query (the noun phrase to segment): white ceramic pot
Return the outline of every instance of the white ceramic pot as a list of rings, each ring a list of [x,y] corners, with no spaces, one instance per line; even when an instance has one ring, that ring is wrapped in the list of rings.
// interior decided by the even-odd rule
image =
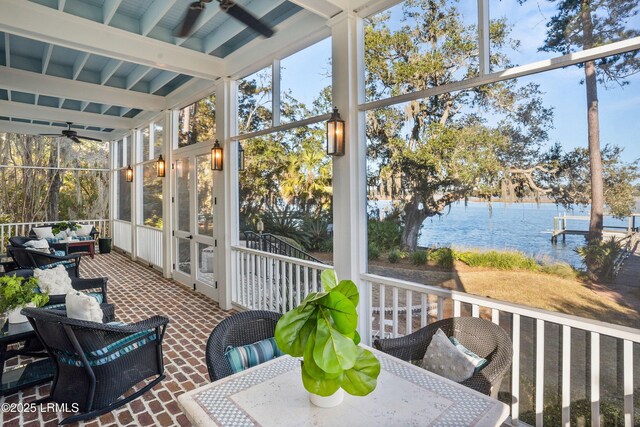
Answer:
[[[342,388],[339,388],[335,393],[329,396],[322,396],[311,393],[309,393],[309,398],[310,402],[316,406],[323,408],[329,408],[337,406],[341,404],[344,398],[344,392]]]
[[[28,321],[27,317],[19,313],[24,307],[18,307],[14,309],[13,309],[8,312],[8,320],[10,324],[14,324],[27,322]],[[35,303],[29,303],[25,306],[28,307],[35,307]]]

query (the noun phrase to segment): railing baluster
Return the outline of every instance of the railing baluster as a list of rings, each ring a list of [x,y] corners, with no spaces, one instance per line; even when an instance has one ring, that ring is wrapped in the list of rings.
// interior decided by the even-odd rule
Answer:
[[[591,371],[590,375],[591,375],[590,387],[591,393],[591,423],[592,427],[600,427],[600,334],[591,331],[591,339],[590,343],[591,351],[590,357]]]
[[[421,327],[423,327],[427,326],[428,318],[428,294],[421,294],[421,324],[420,322]]]
[[[286,311],[293,309],[293,289],[294,283],[293,270],[292,263],[288,261],[288,292],[289,306]]]
[[[461,302],[457,300],[454,300],[453,303],[454,304],[453,317],[460,317],[461,313]]]
[[[379,300],[380,310],[379,314],[380,334],[380,338],[384,339],[385,337],[386,329],[385,324],[386,320],[385,305],[385,285],[379,285]]]
[[[519,421],[519,391],[520,369],[520,314],[513,314],[512,323],[512,343],[513,347],[512,370],[512,382],[511,393],[513,397],[512,400],[512,409],[511,411],[512,425],[518,425]]]
[[[633,342],[628,340],[624,340],[623,349],[624,359],[623,363],[624,367],[624,411],[625,427],[632,427],[634,423],[633,377]]]
[[[543,417],[544,403],[543,399],[544,393],[544,336],[545,322],[537,318],[536,323],[536,368],[535,372],[536,380],[535,400],[536,422],[536,427],[540,427],[543,426]]]
[[[256,267],[255,262],[256,264],[256,256],[252,254],[250,257],[251,275],[250,274],[251,280],[251,303],[250,307],[255,309],[256,307],[256,287],[255,283],[257,279],[256,274],[256,270],[255,272]]]
[[[475,304],[472,304],[472,317],[478,318],[479,316],[479,305]]]
[[[274,264],[274,260],[270,259],[267,259],[269,272],[269,276],[268,280],[269,286],[269,299],[268,304],[269,310],[273,311],[275,310],[274,303],[275,300],[274,295]]]
[[[393,286],[392,291],[392,334],[393,338],[398,337],[398,288]]]
[[[300,265],[296,263],[295,268],[296,272],[295,276],[296,296],[296,306],[300,305],[301,300],[300,289]]]
[[[499,325],[500,315],[500,311],[497,309],[491,309],[492,318],[492,322],[497,325]]]
[[[281,260],[275,260],[275,273],[276,301],[275,311],[282,313],[286,312],[282,307],[282,290],[283,292],[282,283],[280,272]]]
[[[312,282],[313,292],[319,292],[317,276],[318,276],[318,270],[316,269],[311,269],[310,272],[311,275],[312,273]]]
[[[406,292],[406,332],[404,333],[408,334],[412,333],[412,313],[413,309],[412,298],[412,293],[409,289]]]
[[[309,274],[308,276],[309,271],[308,268],[304,267],[302,269],[304,280],[304,289],[303,298],[307,296],[309,292]]]
[[[571,398],[570,394],[571,372],[571,329],[568,325],[563,325],[562,330],[562,338],[563,342],[562,347],[562,423],[564,427],[570,427],[570,408]]]
[[[437,303],[437,320],[442,320],[444,317],[444,298],[440,296],[438,296]]]

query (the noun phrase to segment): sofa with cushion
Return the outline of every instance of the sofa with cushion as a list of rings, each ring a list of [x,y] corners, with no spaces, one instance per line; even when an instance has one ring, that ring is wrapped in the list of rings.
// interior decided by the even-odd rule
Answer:
[[[57,251],[51,252],[33,248],[23,247],[8,245],[6,248],[7,255],[13,259],[15,269],[33,269],[37,268],[44,269],[54,268],[59,265],[63,265],[68,271],[71,277],[79,277],[79,266],[81,259],[81,254],[73,254],[67,255],[62,251]]]
[[[33,245],[34,242],[40,240],[36,237],[22,236],[14,236],[9,238],[9,244],[12,246],[22,248],[27,248]],[[45,239],[50,249],[50,252],[53,253],[56,251],[63,252],[63,254],[59,253],[57,255],[68,255],[68,243],[62,242],[55,238],[53,239]]]
[[[53,243],[57,243],[63,240],[63,237],[56,236],[52,229],[57,225],[54,223],[50,224],[43,224],[32,228],[29,233],[29,237],[36,238],[44,238]],[[81,226],[81,228],[75,231],[76,236],[72,237],[77,240],[96,240],[99,233],[97,231],[93,225],[87,224],[75,223],[69,223]]]

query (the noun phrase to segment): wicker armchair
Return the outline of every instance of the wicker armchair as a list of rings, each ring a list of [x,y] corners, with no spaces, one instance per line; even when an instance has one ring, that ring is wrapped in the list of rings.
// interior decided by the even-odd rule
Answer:
[[[449,337],[453,336],[464,346],[478,355],[488,360],[487,364],[478,372],[460,384],[492,397],[497,398],[498,393],[502,379],[511,366],[512,358],[512,343],[507,333],[500,327],[484,319],[469,317],[455,317],[441,320],[433,323],[413,333],[403,337],[391,339],[378,339],[374,341],[374,347],[393,356],[406,361],[415,362],[421,361],[434,334],[440,329]]]
[[[225,355],[226,349],[230,346],[235,347],[254,343],[274,336],[276,324],[281,315],[276,312],[255,310],[244,312],[236,313],[225,319],[214,328],[208,340],[206,348],[206,361],[210,378],[212,382],[233,374],[231,367]]]
[[[78,414],[65,418],[59,424],[67,424],[94,418],[111,411],[139,397],[165,378],[163,360],[162,342],[169,319],[161,316],[155,316],[143,321],[127,325],[110,325],[67,318],[63,310],[50,310],[39,308],[24,308],[21,313],[27,316],[32,326],[48,353],[55,363],[56,371],[49,396],[41,402],[52,401],[61,404],[78,405],[79,410]],[[140,382],[151,377],[155,377],[143,387],[126,397],[122,397],[124,393]]]
[[[81,259],[81,254],[62,255],[58,255],[42,252],[35,250],[10,245],[6,247],[7,255],[11,257],[18,269],[29,269],[42,268],[40,269],[52,268],[58,265],[64,265],[71,277],[79,277],[79,267]]]

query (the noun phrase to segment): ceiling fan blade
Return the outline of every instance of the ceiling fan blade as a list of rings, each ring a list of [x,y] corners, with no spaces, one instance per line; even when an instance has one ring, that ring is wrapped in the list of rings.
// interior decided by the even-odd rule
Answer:
[[[73,141],[77,143],[81,143],[81,140],[74,136],[72,136],[68,138],[71,139]]]
[[[264,23],[241,6],[230,0],[220,0],[220,7],[222,10],[260,34],[268,38],[274,34],[274,30]]]
[[[76,138],[88,140],[92,141],[103,142],[101,141],[103,140],[90,137],[79,135],[77,135]]]
[[[193,27],[204,9],[204,2],[195,2],[191,3],[183,20],[181,29],[178,33],[178,37],[185,38],[189,36]]]
[[[39,134],[39,136],[43,136],[56,137],[60,137],[65,135],[57,134]]]

